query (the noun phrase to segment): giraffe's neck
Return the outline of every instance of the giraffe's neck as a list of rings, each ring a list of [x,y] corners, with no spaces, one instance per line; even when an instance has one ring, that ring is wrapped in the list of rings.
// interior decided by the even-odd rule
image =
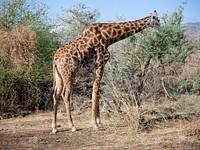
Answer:
[[[144,28],[148,27],[150,23],[150,16],[137,20],[133,21],[118,23],[99,23],[90,25],[86,30],[84,30],[82,34],[75,40],[67,44],[69,45],[78,48],[80,52],[84,52],[96,46],[100,45],[105,47],[106,48],[107,48],[112,44],[119,41],[124,39],[130,36],[143,30],[144,30]]]
[[[107,47],[114,43],[124,39],[130,36],[143,30],[147,27],[148,27],[150,19],[150,16],[139,20],[127,22],[106,24],[102,24],[102,28],[101,32],[102,36],[102,42]],[[104,28],[106,29],[103,29]]]

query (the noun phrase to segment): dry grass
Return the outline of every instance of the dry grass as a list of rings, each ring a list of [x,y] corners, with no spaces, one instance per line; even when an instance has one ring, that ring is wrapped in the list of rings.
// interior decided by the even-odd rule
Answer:
[[[5,57],[9,58],[14,65],[14,66],[19,67],[26,65],[27,66],[31,67],[34,60],[35,52],[34,50],[36,45],[36,35],[32,30],[27,27],[23,26],[17,26],[11,29],[11,30],[7,28],[1,24],[0,33],[0,55]]]
[[[121,105],[120,110],[116,105],[106,102],[106,98],[103,102],[105,107],[102,107],[102,111],[105,116],[107,116],[107,119],[115,120],[116,124],[117,125],[122,124],[128,127],[130,131],[130,132],[135,133],[142,132],[140,131],[145,131],[149,132],[153,130],[158,127],[171,127],[171,122],[176,121],[189,120],[194,117],[199,117],[200,115],[200,109],[199,111],[200,105],[200,96],[194,95],[182,95],[178,100],[174,101],[169,100],[169,99],[154,103],[153,101],[147,101],[142,103],[140,107],[130,105],[126,104]]]

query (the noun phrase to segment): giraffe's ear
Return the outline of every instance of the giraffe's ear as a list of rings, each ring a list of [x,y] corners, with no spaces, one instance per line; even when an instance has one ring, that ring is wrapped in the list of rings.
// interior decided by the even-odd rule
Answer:
[[[151,14],[150,12],[150,16],[153,16],[152,12]]]

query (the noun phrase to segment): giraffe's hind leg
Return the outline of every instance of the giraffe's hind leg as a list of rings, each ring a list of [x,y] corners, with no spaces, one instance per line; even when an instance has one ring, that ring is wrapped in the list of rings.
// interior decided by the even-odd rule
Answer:
[[[57,115],[58,101],[59,97],[57,95],[57,89],[55,89],[53,97],[53,103],[54,101],[53,107],[54,111],[52,123],[52,133],[56,133],[57,131]]]
[[[71,115],[70,102],[70,100],[72,96],[71,93],[72,95],[72,87],[74,79],[73,77],[68,77],[64,79],[64,85],[62,93],[62,98],[64,102],[66,109],[68,122],[69,128],[71,128],[72,131],[76,131],[76,128],[73,123]]]
[[[53,106],[54,110],[52,124],[52,133],[56,133],[57,131],[57,114],[58,102],[62,92],[63,88],[63,82],[57,70],[54,70],[54,86],[53,101]]]

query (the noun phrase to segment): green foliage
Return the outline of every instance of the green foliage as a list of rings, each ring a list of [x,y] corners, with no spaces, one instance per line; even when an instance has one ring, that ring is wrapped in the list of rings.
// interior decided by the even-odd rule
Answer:
[[[46,6],[41,3],[40,4],[33,1],[30,2],[26,0],[2,0],[4,1],[0,2],[0,9],[1,15],[0,17],[3,22],[10,28],[11,28],[17,25],[27,25],[32,27],[40,25],[41,23],[45,21],[46,13],[47,8],[46,7]]]
[[[135,42],[136,44],[136,48],[135,48],[133,53],[136,54],[140,61],[140,62],[145,63],[143,62],[147,59],[153,59],[157,61],[158,59],[161,63],[165,64],[169,64],[179,62],[184,62],[185,58],[191,53],[193,52],[193,46],[188,43],[184,34],[186,28],[180,24],[183,19],[183,14],[182,16],[183,8],[181,7],[176,11],[174,12],[170,15],[164,15],[162,18],[163,23],[159,29],[149,29],[145,30],[143,34],[138,35]]]
[[[51,69],[51,63],[53,59],[53,55],[56,50],[59,46],[60,44],[57,33],[56,33],[50,30],[54,29],[50,26],[45,26],[41,29],[38,29],[35,31],[37,36],[37,46],[36,48],[37,58],[34,64],[33,68],[38,68],[38,67],[47,71],[48,70],[49,73],[48,74],[52,72],[49,72]]]

